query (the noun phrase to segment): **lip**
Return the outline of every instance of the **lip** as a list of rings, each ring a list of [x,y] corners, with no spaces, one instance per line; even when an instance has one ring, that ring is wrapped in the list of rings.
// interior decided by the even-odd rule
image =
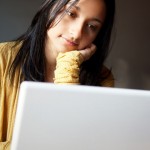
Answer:
[[[75,42],[67,38],[62,36],[62,37],[65,41],[67,44],[67,45],[74,46],[78,46],[78,43]]]

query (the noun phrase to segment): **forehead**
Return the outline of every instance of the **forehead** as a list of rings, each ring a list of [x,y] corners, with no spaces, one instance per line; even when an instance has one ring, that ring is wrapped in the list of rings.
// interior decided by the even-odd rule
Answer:
[[[75,6],[79,12],[80,12],[86,15],[87,14],[91,16],[98,17],[100,17],[102,20],[103,18],[104,17],[106,12],[106,8],[104,0],[79,0],[75,5]],[[72,1],[74,0],[70,1],[70,2],[74,2]]]

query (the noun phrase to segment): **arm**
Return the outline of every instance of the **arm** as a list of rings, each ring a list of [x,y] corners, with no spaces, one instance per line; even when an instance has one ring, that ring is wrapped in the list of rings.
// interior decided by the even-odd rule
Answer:
[[[82,62],[87,60],[94,54],[96,50],[96,46],[92,44],[91,46],[85,49],[77,51],[72,51],[63,53],[59,53],[56,60],[56,69],[54,73],[55,78],[54,79],[54,83],[57,84],[79,84],[79,78],[80,66]]]
[[[78,51],[70,51],[72,52],[60,53],[59,54],[56,61],[57,62],[56,67],[56,69],[54,73],[55,74],[54,83],[59,84],[79,84],[79,71],[80,71],[79,67],[80,65],[83,61],[83,59],[81,53]]]

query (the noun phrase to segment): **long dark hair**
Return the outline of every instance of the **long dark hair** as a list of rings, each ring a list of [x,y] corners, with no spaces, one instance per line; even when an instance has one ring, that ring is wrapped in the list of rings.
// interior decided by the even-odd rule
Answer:
[[[63,9],[64,7],[70,0],[46,0],[41,6],[39,10],[35,15],[32,21],[30,26],[26,32],[16,40],[18,45],[21,41],[23,43],[22,44],[14,60],[10,69],[11,80],[15,76],[15,72],[18,67],[21,67],[22,71],[21,77],[23,80],[30,81],[44,81],[45,75],[45,56],[44,51],[45,47],[45,39],[47,31],[49,27],[57,16]],[[88,61],[84,62],[81,66],[80,79],[80,83],[84,85],[99,85],[101,80],[101,72],[102,66],[108,53],[111,33],[114,19],[115,5],[115,0],[105,0],[107,11],[107,13],[105,21],[103,26],[100,32],[94,42],[94,43],[97,47],[97,51],[96,52]],[[76,4],[79,0],[73,0],[71,6]]]

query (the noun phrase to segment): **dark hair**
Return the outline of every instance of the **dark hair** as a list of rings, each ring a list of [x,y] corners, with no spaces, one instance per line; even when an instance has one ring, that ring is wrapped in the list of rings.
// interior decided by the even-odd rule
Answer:
[[[21,66],[22,72],[22,78],[23,80],[32,81],[44,81],[45,75],[45,56],[44,51],[45,47],[45,38],[49,27],[53,22],[56,17],[63,9],[63,7],[71,0],[46,0],[41,6],[39,10],[34,17],[32,21],[30,26],[26,32],[16,40],[18,45],[21,41],[23,43],[22,44],[12,64],[10,71],[11,79],[14,77],[16,69]],[[81,66],[80,79],[80,83],[84,85],[98,85],[100,84],[101,76],[101,72],[102,66],[106,57],[108,53],[109,46],[112,27],[113,26],[115,7],[115,0],[105,0],[107,11],[107,13],[104,24],[100,32],[94,42],[94,43],[97,47],[97,51],[96,52],[88,61],[84,62]],[[71,6],[76,4],[79,0],[73,0]]]

